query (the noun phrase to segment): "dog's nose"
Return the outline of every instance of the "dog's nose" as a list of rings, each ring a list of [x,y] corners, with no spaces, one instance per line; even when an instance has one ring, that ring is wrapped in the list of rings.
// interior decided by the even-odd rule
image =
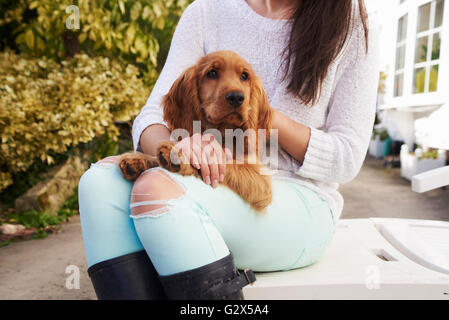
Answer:
[[[229,104],[234,107],[237,108],[241,106],[244,100],[244,95],[240,92],[234,91],[230,91],[232,92],[227,93],[225,97]]]

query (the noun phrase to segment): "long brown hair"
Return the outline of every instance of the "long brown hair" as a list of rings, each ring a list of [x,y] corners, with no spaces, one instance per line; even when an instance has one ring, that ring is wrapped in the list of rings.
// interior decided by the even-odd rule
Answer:
[[[362,23],[366,42],[366,52],[368,48],[368,33],[366,8],[363,0],[358,0],[360,22],[353,7],[353,0],[298,0],[298,5],[291,14],[292,27],[288,44],[284,51],[285,79],[290,75],[290,81],[287,87],[288,92],[296,95],[306,104],[315,104],[320,96],[322,84],[327,75],[329,66],[339,54],[343,48],[352,28],[356,27],[355,23]]]

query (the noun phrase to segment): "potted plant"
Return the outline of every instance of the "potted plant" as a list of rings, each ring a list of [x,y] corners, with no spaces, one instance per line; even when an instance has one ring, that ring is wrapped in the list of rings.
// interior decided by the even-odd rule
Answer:
[[[446,152],[443,150],[430,148],[426,148],[418,147],[414,152],[410,152],[408,147],[405,143],[401,148],[400,158],[401,164],[401,176],[409,180],[411,180],[414,175],[434,169],[436,169],[445,166],[446,162]]]
[[[369,147],[369,154],[372,156],[376,158],[383,158],[388,155],[389,147],[389,146],[391,139],[386,129],[376,129],[376,127],[373,131],[372,139],[371,139]]]

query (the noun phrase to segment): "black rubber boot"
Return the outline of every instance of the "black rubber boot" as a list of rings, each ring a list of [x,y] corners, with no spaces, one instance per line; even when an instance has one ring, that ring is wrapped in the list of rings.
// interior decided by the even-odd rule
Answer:
[[[239,272],[236,268],[234,264],[232,255],[230,253],[228,256],[210,264],[191,270],[168,276],[158,276],[166,293],[168,299],[173,300],[244,300],[242,288],[249,284],[252,284],[256,279],[254,273],[250,270]]]
[[[145,251],[140,251],[129,254],[98,263],[90,267],[88,271],[98,299],[101,300],[167,300],[166,296],[159,280],[157,272]]]

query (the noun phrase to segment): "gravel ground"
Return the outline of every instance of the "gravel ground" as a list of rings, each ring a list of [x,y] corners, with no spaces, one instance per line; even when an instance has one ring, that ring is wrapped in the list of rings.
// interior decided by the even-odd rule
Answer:
[[[16,242],[0,249],[0,299],[97,299],[87,274],[87,268],[81,234],[79,216],[72,218],[70,222],[62,226],[61,231],[57,234],[51,235],[45,239]],[[439,189],[423,194],[416,194],[411,191],[410,183],[399,176],[399,169],[384,169],[380,160],[367,159],[363,168],[355,180],[340,189],[345,199],[345,208],[342,218],[388,217],[439,220],[449,221],[449,189]],[[80,288],[67,289],[66,278],[74,274],[72,270],[66,268],[73,265],[79,268]]]

